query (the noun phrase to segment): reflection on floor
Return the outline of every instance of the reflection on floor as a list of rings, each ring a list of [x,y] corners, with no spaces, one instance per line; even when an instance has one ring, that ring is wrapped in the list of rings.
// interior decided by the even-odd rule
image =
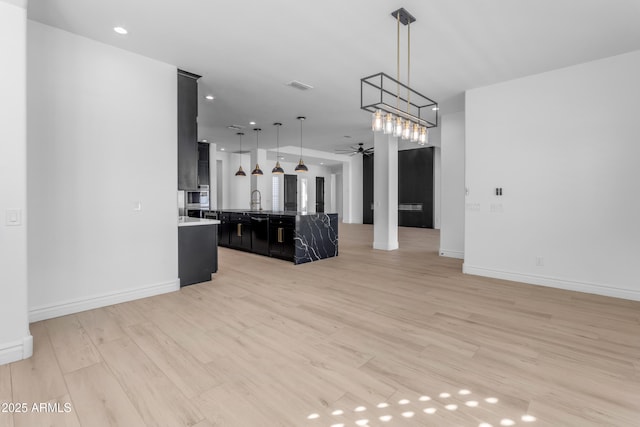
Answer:
[[[316,424],[310,423],[308,425],[335,427],[345,427],[352,424],[362,427],[370,427],[378,425],[399,425],[403,420],[416,418],[418,422],[429,422],[428,416],[436,413],[439,409],[448,411],[465,410],[464,406],[471,408],[482,408],[482,404],[495,405],[499,403],[499,399],[495,397],[474,397],[471,391],[467,389],[461,389],[454,395],[445,391],[438,395],[439,399],[433,399],[426,395],[421,395],[413,402],[409,399],[404,398],[397,401],[395,405],[391,402],[379,402],[373,409],[360,405],[352,409],[329,409],[321,413],[315,412],[308,415],[306,420],[318,420]],[[509,418],[496,419],[498,410],[490,411],[474,410],[478,418],[486,417],[486,419],[491,419],[493,423],[481,421],[477,427],[510,426],[516,425],[517,422]],[[522,414],[518,420],[524,423],[532,423],[536,421],[536,417],[529,414]],[[356,414],[354,423],[348,422],[345,418],[347,411]],[[420,418],[423,414],[427,418]]]

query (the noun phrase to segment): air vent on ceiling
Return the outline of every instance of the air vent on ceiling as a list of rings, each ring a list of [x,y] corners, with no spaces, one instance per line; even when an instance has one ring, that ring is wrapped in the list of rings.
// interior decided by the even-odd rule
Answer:
[[[287,85],[300,90],[306,90],[313,89],[313,86],[295,80],[288,83],[287,84]]]
[[[233,124],[234,125],[230,125],[226,127],[229,129],[234,130],[240,130],[245,128],[245,126]]]

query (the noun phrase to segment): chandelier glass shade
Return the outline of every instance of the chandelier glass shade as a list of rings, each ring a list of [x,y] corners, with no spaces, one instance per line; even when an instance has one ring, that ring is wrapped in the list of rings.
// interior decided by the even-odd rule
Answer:
[[[296,166],[294,170],[299,173],[302,172],[308,172],[308,168],[304,163],[303,159],[302,158],[302,124],[306,117],[300,116],[296,118],[300,121],[300,157],[298,165]]]
[[[414,90],[410,86],[410,51],[411,43],[410,30],[411,24],[417,20],[408,12],[403,7],[391,13],[397,22],[397,78],[395,79],[382,72],[361,79],[361,109],[372,112],[372,131],[380,132],[424,145],[428,143],[428,129],[438,125],[438,103]],[[400,24],[407,26],[407,84],[400,82]]]
[[[240,157],[240,163],[242,160],[242,136],[245,134],[241,132],[238,132],[237,135],[239,136],[240,142],[240,149],[239,153]],[[238,170],[235,174],[235,176],[246,176],[246,174],[243,169],[241,163]]]
[[[261,170],[259,165],[257,161],[256,164],[255,169],[250,173],[254,176],[259,176],[263,175],[263,171]],[[259,147],[258,142],[258,137],[259,133],[261,130],[261,128],[255,128],[254,130],[256,133],[256,158],[257,156],[257,151]]]
[[[277,155],[276,157],[277,161],[275,166],[272,170],[272,174],[284,174],[284,171],[279,162],[279,129],[282,124],[283,123],[274,123],[274,126],[276,126],[277,132]]]

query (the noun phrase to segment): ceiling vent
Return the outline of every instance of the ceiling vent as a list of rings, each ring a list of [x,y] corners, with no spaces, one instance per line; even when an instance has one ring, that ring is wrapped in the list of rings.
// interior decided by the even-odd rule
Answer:
[[[313,86],[295,80],[288,83],[287,84],[287,85],[300,90],[306,90],[313,89]]]
[[[231,125],[227,126],[228,129],[233,130],[240,130],[245,128],[245,126],[233,124],[234,125]]]

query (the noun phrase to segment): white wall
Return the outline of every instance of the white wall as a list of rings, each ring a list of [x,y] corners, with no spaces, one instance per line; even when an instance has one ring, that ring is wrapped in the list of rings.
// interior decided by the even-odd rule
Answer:
[[[26,5],[16,1],[8,2],[0,1],[0,50],[3,60],[2,77],[0,81],[0,170],[0,284],[2,294],[0,301],[0,365],[32,356],[33,342],[28,328],[27,291],[27,171],[26,152],[27,148],[26,131],[27,116],[26,107]],[[12,210],[20,220],[17,225],[7,225],[10,214]]]
[[[343,182],[343,174],[344,173],[340,172],[335,174],[336,178],[336,199],[335,210],[338,214],[339,220],[342,221],[344,216],[343,211],[343,195],[344,191]]]
[[[434,147],[433,160],[433,229],[441,229],[441,190],[442,186],[441,181],[442,174],[441,167],[441,151],[440,147]]]
[[[363,165],[362,156],[358,155],[351,157],[350,161],[343,163],[342,185],[343,191],[343,201],[342,205],[343,215],[342,219],[344,223],[351,223],[362,224],[363,218]]]
[[[631,53],[469,91],[466,100],[466,186],[470,189],[466,201],[465,244],[465,272],[575,290],[640,300],[637,264],[640,257],[640,200],[638,196],[640,145],[640,129],[637,124],[640,107],[640,50]],[[494,196],[495,187],[503,187],[503,197]]]
[[[464,232],[465,210],[465,119],[464,111],[445,115],[441,119],[441,145],[440,152],[441,172],[440,213],[441,217],[440,246],[439,254],[443,256],[458,258],[464,258]]]
[[[216,158],[222,162],[216,164],[216,168],[220,165],[222,166],[221,181],[217,183],[222,189],[222,205],[217,208],[221,209],[250,209],[251,185],[251,171],[255,165],[250,165],[250,154],[244,154],[240,155],[231,153],[217,152]],[[243,177],[236,177],[235,174],[241,164],[247,176]],[[214,166],[210,163],[210,167]]]
[[[31,320],[42,319],[177,289],[177,178],[176,67],[147,58],[38,23],[28,21],[28,200],[30,212],[30,225],[28,234],[29,302]]]

